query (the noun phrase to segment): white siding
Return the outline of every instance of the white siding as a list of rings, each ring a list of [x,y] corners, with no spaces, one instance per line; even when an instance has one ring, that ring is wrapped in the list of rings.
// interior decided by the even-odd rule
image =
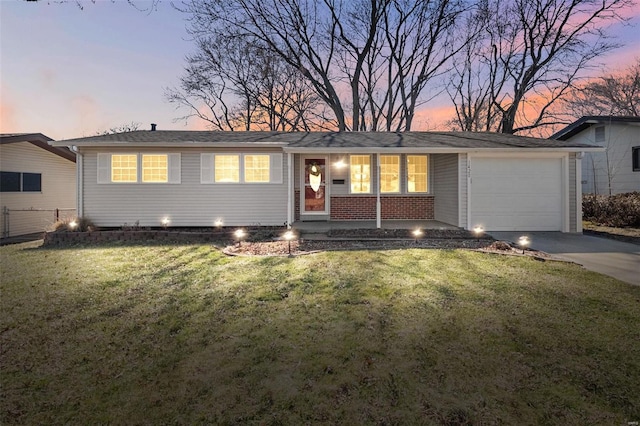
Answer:
[[[577,232],[576,202],[576,168],[575,153],[571,153],[569,156],[568,166],[569,170],[568,190],[569,196],[569,232]]]
[[[604,125],[605,133],[605,142],[595,142],[595,129],[602,125],[594,125],[568,140],[572,142],[603,146],[607,149],[607,153],[586,153],[582,161],[582,189],[583,193],[609,194],[609,178],[611,178],[611,194],[635,191],[640,191],[640,172],[633,172],[632,165],[632,147],[640,145],[640,126],[631,124],[615,123]]]
[[[28,142],[18,142],[0,145],[0,167],[1,171],[15,172],[40,173],[42,177],[42,191],[38,193],[28,192],[6,192],[0,193],[0,208],[5,206],[11,209],[76,209],[76,186],[75,163],[36,146]],[[44,231],[53,224],[55,217],[53,211],[41,212],[34,211],[30,212],[12,212],[9,218],[9,236],[13,236]],[[0,230],[5,231],[5,217],[0,213]],[[69,212],[65,215],[71,215],[75,212]]]
[[[458,188],[459,188],[458,181],[459,177],[458,166],[458,154],[437,154],[432,155],[433,161],[433,190],[435,198],[434,201],[434,216],[436,220],[457,226],[459,223],[459,216],[458,201],[459,197]]]
[[[142,226],[160,226],[162,218],[167,217],[171,219],[171,226],[212,226],[216,219],[221,218],[226,226],[271,225],[283,225],[287,219],[287,183],[285,175],[280,184],[201,184],[201,150],[189,149],[167,149],[162,151],[169,153],[181,153],[181,175],[180,184],[97,184],[97,154],[105,150],[87,149],[84,153],[84,215],[92,220],[97,226],[114,227],[138,222]],[[282,155],[282,169],[286,168],[286,156]],[[140,148],[129,152],[143,152]],[[157,148],[152,152],[158,152]],[[274,152],[260,151],[266,153]]]

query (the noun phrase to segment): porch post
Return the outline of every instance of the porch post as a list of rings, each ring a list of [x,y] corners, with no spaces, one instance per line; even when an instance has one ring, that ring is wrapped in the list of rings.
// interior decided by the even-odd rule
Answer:
[[[376,160],[376,179],[375,183],[376,191],[376,225],[377,229],[381,229],[381,212],[380,179],[380,153],[375,154]]]
[[[287,155],[287,229],[290,229],[294,219],[293,206],[293,195],[294,191],[293,172],[293,159],[294,155],[290,151]]]

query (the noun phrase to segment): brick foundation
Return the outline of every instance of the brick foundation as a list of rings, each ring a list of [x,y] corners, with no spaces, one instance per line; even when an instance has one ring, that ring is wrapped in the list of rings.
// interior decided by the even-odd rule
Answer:
[[[434,196],[381,196],[381,216],[382,220],[428,220],[434,219]],[[330,216],[332,220],[376,220],[376,197],[362,196],[356,197],[331,197],[331,209]]]

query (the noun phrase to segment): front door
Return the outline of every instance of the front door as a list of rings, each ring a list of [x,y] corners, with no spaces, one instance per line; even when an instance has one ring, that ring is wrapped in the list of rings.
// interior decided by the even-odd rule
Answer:
[[[303,159],[303,164],[304,188],[302,192],[302,201],[301,205],[303,214],[327,214],[326,183],[327,159],[324,157],[310,157]]]

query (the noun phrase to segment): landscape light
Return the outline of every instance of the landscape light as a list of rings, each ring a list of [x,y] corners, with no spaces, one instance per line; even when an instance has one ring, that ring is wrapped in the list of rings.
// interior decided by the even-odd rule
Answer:
[[[525,251],[525,247],[529,245],[530,243],[528,236],[521,236],[518,241],[519,246],[522,248],[522,252],[524,255]]]
[[[418,228],[414,230],[413,229],[412,233],[415,239],[416,245],[417,243],[419,238],[423,235],[423,231],[419,228]]]
[[[161,221],[162,227],[166,229],[168,227],[170,223],[170,219],[167,217],[163,217]]]
[[[290,257],[292,256],[291,253],[291,241],[296,238],[296,234],[293,231],[289,230],[283,234],[283,238],[288,242],[288,253]]]
[[[215,220],[214,225],[215,227],[220,228],[223,226],[223,220],[219,218]]]
[[[234,235],[236,239],[238,242],[238,248],[239,246],[240,248],[242,239],[246,237],[246,233],[244,229],[237,229],[234,233]]]
[[[478,240],[478,242],[480,238],[484,232],[484,228],[480,225],[478,225],[473,228],[473,231],[475,235]]]
[[[78,225],[78,224],[76,220],[72,220],[68,225],[71,229],[72,230],[74,230]]]

